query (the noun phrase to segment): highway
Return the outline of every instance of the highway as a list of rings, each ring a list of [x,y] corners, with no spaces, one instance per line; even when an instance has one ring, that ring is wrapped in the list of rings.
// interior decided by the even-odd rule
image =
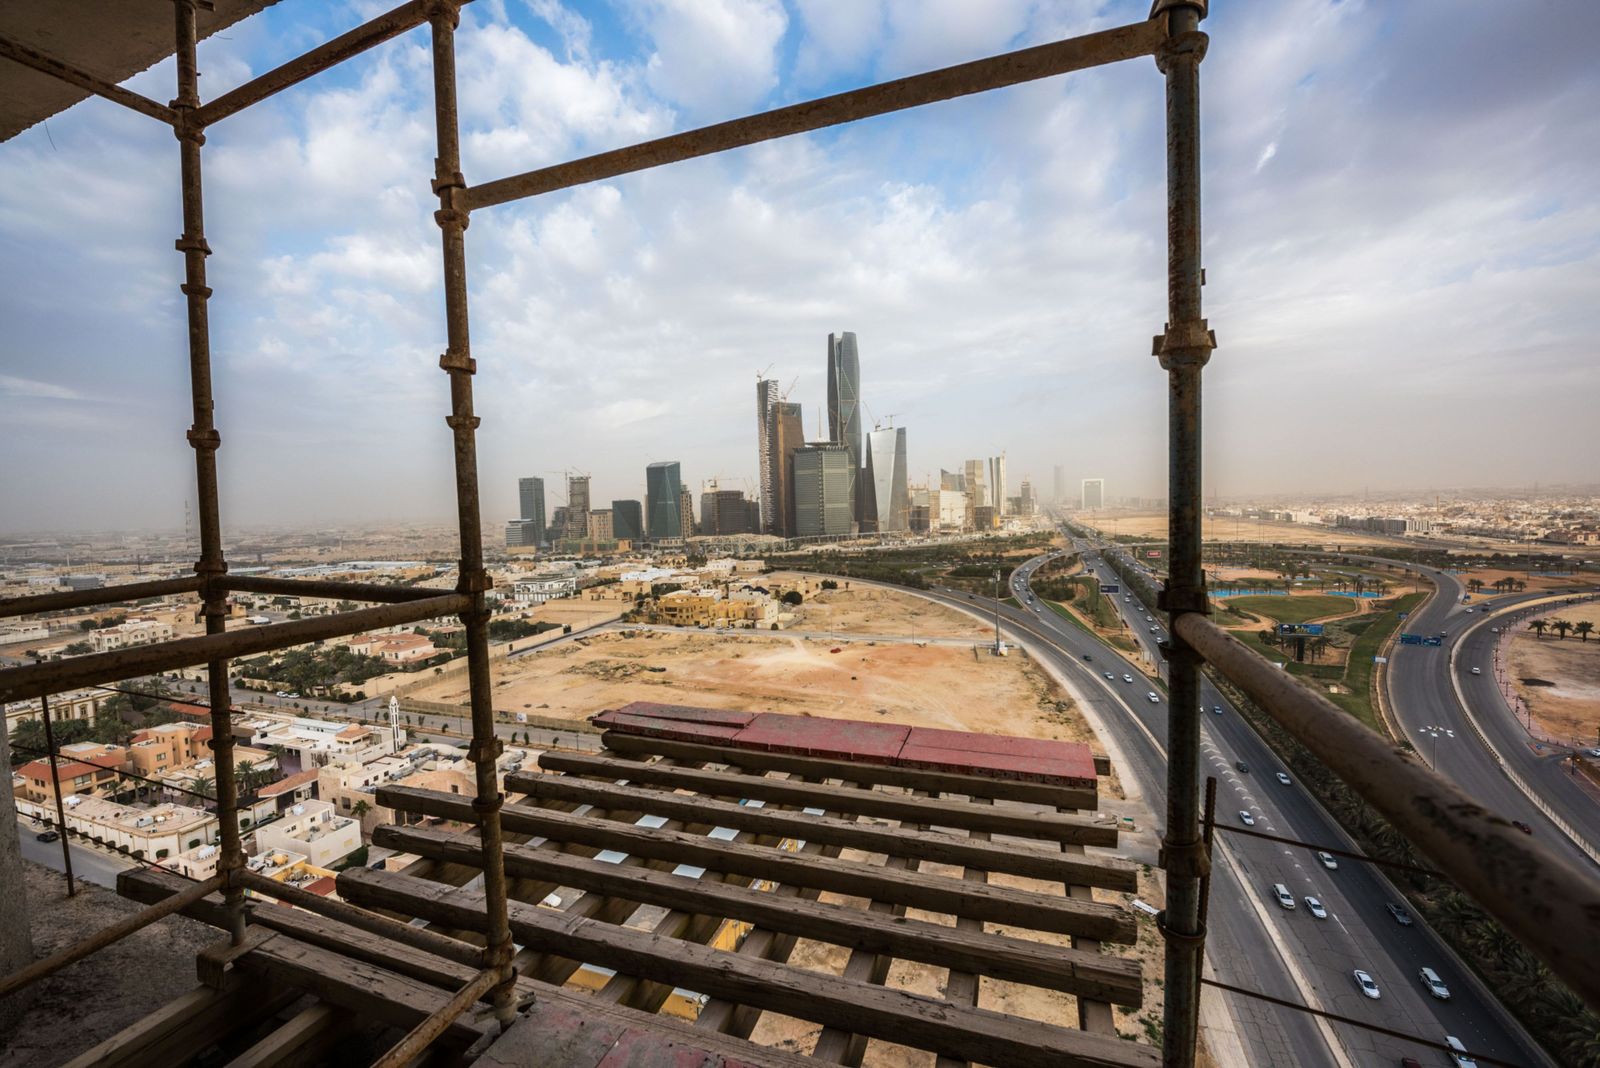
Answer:
[[[1334,872],[1323,867],[1310,851],[1223,832],[1212,888],[1208,951],[1213,978],[1311,1005],[1436,1041],[1452,1033],[1472,1049],[1524,1064],[1548,1064],[1430,931],[1418,924],[1402,928],[1383,907],[1402,899],[1371,866],[1343,860]],[[1158,817],[1165,812],[1165,691],[1097,639],[1041,604],[1001,609],[1002,626],[1051,658],[1052,665],[1069,677],[1108,731],[1121,757],[1119,773],[1144,796]],[[1354,848],[1330,816],[1296,784],[1280,785],[1274,774],[1283,769],[1264,742],[1208,684],[1203,689],[1206,713],[1202,742],[1203,772],[1218,779],[1218,824],[1238,826],[1240,811],[1248,811],[1261,831],[1309,842]],[[1435,1064],[1443,1055],[1421,1046],[1231,995],[1228,1001],[1251,1064],[1395,1064],[1402,1055]],[[1116,604],[1145,651],[1165,632],[1151,634],[1142,616],[1154,610],[1117,596]],[[1428,996],[1416,974],[1423,965],[1435,968],[1452,991],[1449,1002]],[[1377,1001],[1360,995],[1351,972],[1357,967],[1374,975],[1382,995]],[[964,594],[934,591],[935,598],[988,614],[994,603],[986,598],[974,605]],[[1293,912],[1276,905],[1270,888],[1281,881],[1298,901]],[[1313,918],[1302,899],[1317,896],[1328,913],[1326,921]],[[1028,580],[1042,557],[1017,569],[1025,600]],[[1091,550],[1084,560],[1103,574],[1104,562]],[[1160,704],[1145,697],[1154,690]]]

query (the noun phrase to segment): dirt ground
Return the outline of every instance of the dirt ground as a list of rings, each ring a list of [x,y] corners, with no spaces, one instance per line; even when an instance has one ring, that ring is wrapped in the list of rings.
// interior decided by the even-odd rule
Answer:
[[[1203,541],[1284,543],[1321,546],[1393,545],[1416,543],[1402,539],[1366,532],[1339,530],[1313,525],[1245,519],[1235,520],[1230,517],[1207,518],[1202,522]],[[1073,517],[1076,522],[1112,535],[1163,538],[1167,537],[1167,517],[1165,513],[1125,513],[1114,511],[1090,516],[1079,513]]]
[[[987,633],[982,624],[964,614],[916,596],[874,587],[856,587],[816,593],[797,609],[797,618],[791,629],[851,633],[905,635],[912,637],[960,637],[982,642]],[[787,577],[780,573],[773,577],[780,579]],[[849,580],[839,579],[841,586]]]
[[[1531,575],[1525,571],[1510,571],[1494,569],[1478,569],[1459,573],[1455,576],[1464,588],[1469,581],[1475,579],[1485,582],[1485,588],[1478,594],[1473,594],[1474,598],[1495,596],[1500,592],[1493,588],[1493,583],[1508,577],[1526,583],[1526,592],[1534,592],[1593,587],[1596,583],[1596,577],[1592,575],[1553,576]]]
[[[1588,643],[1571,634],[1563,641],[1548,631],[1543,639],[1527,629],[1519,629],[1510,640],[1509,664],[1516,689],[1530,708],[1537,729],[1552,738],[1573,738],[1586,747],[1600,744],[1600,667],[1600,640],[1592,634]],[[1586,620],[1600,628],[1600,602],[1562,607],[1544,618],[1561,618],[1573,623]]]

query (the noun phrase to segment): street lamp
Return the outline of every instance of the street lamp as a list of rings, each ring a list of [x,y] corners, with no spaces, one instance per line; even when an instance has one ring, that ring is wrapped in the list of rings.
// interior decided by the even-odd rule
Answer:
[[[1001,572],[997,567],[993,572],[993,578],[995,585],[995,640],[994,651],[995,655],[999,655],[1001,651],[1000,624],[1000,610],[999,587]]]
[[[1436,772],[1438,771],[1437,758],[1437,742],[1440,736],[1444,736],[1453,740],[1455,731],[1440,726],[1430,725],[1421,729],[1422,734],[1431,739],[1431,746],[1430,767]]]

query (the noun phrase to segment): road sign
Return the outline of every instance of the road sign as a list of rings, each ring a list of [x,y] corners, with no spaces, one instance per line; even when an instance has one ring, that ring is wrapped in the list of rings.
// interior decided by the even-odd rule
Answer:
[[[1323,625],[1306,623],[1279,623],[1278,628],[1279,635],[1295,635],[1318,636],[1323,635]]]
[[[1157,550],[1149,550],[1145,553],[1147,558],[1159,558],[1161,553]]]
[[[1420,645],[1424,644],[1423,636],[1415,634],[1405,633],[1401,633],[1399,637],[1400,644],[1405,645]]]
[[[1111,594],[1120,593],[1120,584],[1102,584],[1100,588],[1103,593]]]
[[[1408,614],[1407,612],[1399,612],[1397,616],[1398,619],[1403,621],[1407,618]]]
[[[1421,643],[1426,646],[1441,647],[1442,645],[1442,638],[1437,636],[1432,637],[1424,637]]]
[[[1376,664],[1385,664],[1388,662],[1388,658],[1381,656],[1374,656],[1372,661]]]

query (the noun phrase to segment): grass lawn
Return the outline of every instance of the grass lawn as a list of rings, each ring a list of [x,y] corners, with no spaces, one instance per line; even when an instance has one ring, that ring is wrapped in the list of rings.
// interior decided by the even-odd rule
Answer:
[[[1104,634],[1097,632],[1060,602],[1045,599],[1044,603],[1055,613],[1098,640],[1127,653],[1136,653],[1139,647],[1132,639],[1116,633]]]
[[[1383,732],[1371,700],[1373,672],[1376,666],[1372,659],[1378,649],[1394,632],[1400,623],[1399,614],[1413,612],[1427,596],[1422,593],[1412,593],[1397,598],[1387,609],[1373,617],[1373,622],[1363,629],[1351,647],[1344,680],[1352,693],[1330,695],[1334,702],[1378,731]]]
[[[1325,595],[1313,595],[1275,597],[1261,596],[1246,596],[1229,599],[1231,608],[1242,610],[1282,622],[1301,623],[1321,618],[1349,613],[1356,607],[1352,599]]]

